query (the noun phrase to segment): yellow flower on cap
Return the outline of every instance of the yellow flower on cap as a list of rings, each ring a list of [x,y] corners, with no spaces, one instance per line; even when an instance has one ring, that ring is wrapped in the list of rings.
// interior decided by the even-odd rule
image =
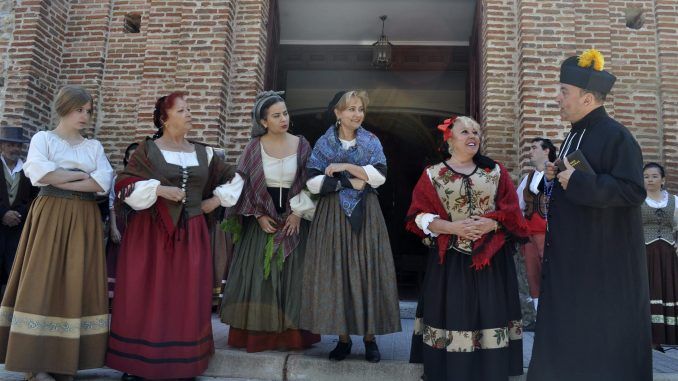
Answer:
[[[588,68],[592,66],[594,70],[598,71],[602,71],[604,67],[604,58],[602,54],[598,50],[594,49],[590,49],[583,52],[578,58],[578,66]]]

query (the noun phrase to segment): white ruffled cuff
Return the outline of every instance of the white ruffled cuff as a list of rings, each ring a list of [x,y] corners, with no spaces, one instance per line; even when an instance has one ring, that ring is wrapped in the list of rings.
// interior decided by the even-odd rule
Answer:
[[[235,205],[238,201],[243,189],[244,185],[244,181],[240,175],[237,172],[230,182],[221,185],[214,189],[213,194],[219,198],[222,207],[231,207]]]
[[[321,190],[325,175],[318,175],[308,180],[307,179],[306,185],[309,191],[313,194],[319,194]]]
[[[133,192],[125,198],[124,202],[130,206],[133,210],[144,210],[149,208],[157,201],[157,189],[160,184],[159,180],[151,179],[149,180],[139,181],[135,183]]]
[[[366,182],[373,188],[377,188],[385,183],[386,179],[375,167],[371,165],[367,165],[362,167],[365,171],[368,177]]]
[[[429,225],[434,219],[439,218],[439,215],[436,215],[428,213],[422,213],[416,216],[415,221],[416,225],[427,235],[433,237],[437,237],[439,234],[430,231],[428,228]]]
[[[294,214],[309,221],[312,220],[314,215],[316,206],[314,201],[310,198],[310,192],[306,190],[302,190],[300,193],[290,199],[290,207],[293,213]]]

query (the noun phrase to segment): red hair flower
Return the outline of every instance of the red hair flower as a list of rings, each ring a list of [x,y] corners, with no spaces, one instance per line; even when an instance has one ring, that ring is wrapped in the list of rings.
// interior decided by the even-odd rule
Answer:
[[[443,123],[437,126],[438,129],[444,133],[443,138],[444,136],[444,141],[447,141],[452,135],[452,128],[457,118],[456,114],[455,116],[445,119]]]

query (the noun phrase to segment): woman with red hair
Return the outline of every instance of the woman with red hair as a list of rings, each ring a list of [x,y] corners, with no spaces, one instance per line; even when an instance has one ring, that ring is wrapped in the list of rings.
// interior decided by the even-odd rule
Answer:
[[[211,147],[187,139],[186,135],[192,128],[190,111],[183,93],[173,93],[157,101],[154,114],[154,123],[159,130],[151,139],[141,142],[124,171],[118,176],[115,189],[120,203],[136,212],[129,215],[126,233],[121,244],[118,260],[111,329],[106,363],[109,367],[126,372],[123,380],[146,379],[191,379],[203,373],[214,350],[211,326],[212,266],[210,243],[205,217],[219,207],[230,207],[238,201],[243,182],[232,166],[227,165],[216,155]]]
[[[483,381],[506,381],[508,377],[522,374],[522,326],[516,273],[512,256],[515,251],[511,236],[527,237],[528,231],[527,224],[522,215],[511,177],[502,165],[480,154],[480,126],[469,117],[452,117],[437,127],[444,132],[444,139],[450,149],[448,159],[426,169],[414,189],[406,228],[421,237],[430,248],[427,269],[416,315],[410,362],[423,362],[426,381],[472,380]]]

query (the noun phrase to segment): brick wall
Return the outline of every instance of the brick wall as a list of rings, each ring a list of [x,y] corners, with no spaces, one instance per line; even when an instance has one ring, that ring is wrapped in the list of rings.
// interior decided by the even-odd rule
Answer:
[[[175,90],[187,91],[193,115],[193,137],[226,148],[228,158],[233,161],[249,139],[251,107],[255,94],[263,88],[266,59],[268,0],[203,0],[198,3],[189,1],[139,0],[0,0],[0,124],[21,124],[31,133],[50,125],[50,104],[58,86],[76,83],[90,89],[95,99],[92,134],[101,140],[114,164],[120,164],[123,149],[130,143],[153,133],[152,112],[156,98]],[[673,0],[482,0],[482,76],[481,101],[486,153],[506,164],[516,177],[527,168],[526,142],[533,137],[545,135],[559,142],[569,127],[560,121],[555,100],[559,65],[563,59],[592,46],[606,54],[607,66],[619,79],[606,105],[612,114],[631,129],[642,146],[646,160],[658,160],[668,165],[670,189],[678,191],[678,152],[678,4]],[[625,12],[632,7],[643,9],[645,24],[638,30],[626,27]],[[124,26],[126,14],[141,14],[140,33],[126,33]]]
[[[674,0],[655,0],[655,14],[657,29],[657,47],[659,59],[659,65],[658,69],[660,81],[659,90],[659,109],[662,116],[661,128],[663,132],[658,143],[662,148],[662,161],[666,164],[668,172],[668,185],[672,191],[678,193],[678,3]]]
[[[0,0],[0,19],[11,20],[16,10],[16,23],[3,22],[0,37],[0,62],[9,68],[3,76],[4,89],[12,95],[11,100],[0,92],[0,106],[6,99],[7,105],[0,119],[3,124],[23,124],[31,134],[50,123],[50,103],[58,87],[65,84],[82,85],[94,96],[94,116],[90,134],[101,140],[113,163],[119,166],[125,146],[155,132],[151,115],[156,99],[173,91],[187,91],[193,119],[192,138],[225,147],[230,160],[235,160],[249,138],[250,118],[249,114],[254,96],[263,88],[268,0],[203,0],[199,4],[189,1],[141,0],[103,0],[39,1],[23,2]],[[139,33],[125,32],[125,16],[133,13],[141,14],[141,27]],[[13,24],[17,30],[11,34]]]
[[[516,5],[514,0],[484,0],[482,5],[484,17],[481,30],[483,43],[481,55],[482,68],[481,75],[482,88],[481,93],[481,102],[484,152],[489,156],[506,165],[509,170],[516,174],[519,167],[516,158],[518,154],[518,112],[517,93],[518,77],[517,20]]]
[[[667,165],[669,189],[678,192],[678,171],[670,169],[678,167],[678,3],[671,0],[658,1],[646,0],[483,0],[485,45],[483,49],[484,97],[482,105],[488,153],[501,160],[517,175],[520,168],[528,169],[527,142],[535,136],[546,136],[560,142],[569,128],[567,124],[561,123],[556,102],[559,66],[564,59],[591,47],[599,50],[606,56],[606,68],[617,76],[618,80],[606,103],[606,107],[611,114],[630,129],[642,147],[645,160],[660,161]],[[644,26],[638,30],[626,27],[626,11],[630,8],[641,8],[644,13]]]
[[[137,130],[149,128],[139,121],[139,111],[144,109],[140,102],[142,91],[142,77],[147,46],[146,40],[149,20],[150,4],[148,0],[117,0],[110,3],[108,7],[109,19],[106,40],[103,47],[106,51],[103,71],[97,104],[97,117],[94,123],[97,138],[101,140],[112,163],[120,165],[126,146],[137,140]],[[126,14],[140,13],[141,17],[141,27],[139,33],[126,33],[124,27]]]
[[[0,0],[0,115],[3,114],[7,74],[10,65],[9,46],[13,37],[14,25],[14,0]]]
[[[225,120],[227,139],[224,146],[227,156],[234,159],[238,157],[242,148],[250,140],[251,114],[252,106],[257,92],[262,90],[264,82],[264,73],[266,61],[266,26],[268,14],[268,0],[239,0],[235,11],[233,35],[228,86],[227,106]]]
[[[4,108],[0,120],[1,125],[14,125],[23,126],[30,135],[51,125],[51,104],[59,83],[59,77],[69,5],[67,0],[35,0],[37,1],[14,2],[14,29],[8,49],[10,63],[5,79],[4,101]]]

